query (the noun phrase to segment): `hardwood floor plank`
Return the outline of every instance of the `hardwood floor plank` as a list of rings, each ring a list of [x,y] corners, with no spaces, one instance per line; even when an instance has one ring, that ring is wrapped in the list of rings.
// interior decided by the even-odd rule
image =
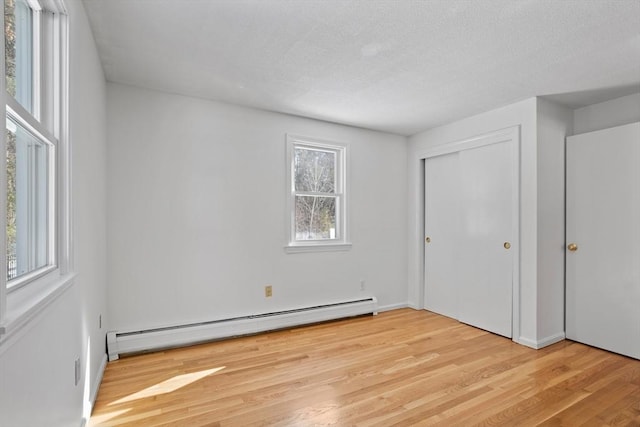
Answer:
[[[368,316],[124,358],[108,364],[89,426],[314,426],[318,425],[357,426],[402,426],[425,425],[458,426],[513,426],[640,425],[640,361],[566,340],[537,351],[515,344],[509,340],[430,312],[403,309]]]

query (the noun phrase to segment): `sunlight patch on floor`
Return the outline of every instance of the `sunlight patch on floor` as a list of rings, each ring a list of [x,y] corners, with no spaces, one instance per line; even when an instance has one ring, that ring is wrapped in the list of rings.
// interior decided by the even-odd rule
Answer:
[[[90,418],[89,426],[98,426],[114,418],[124,414],[132,410],[132,408],[125,408],[127,409],[117,410],[111,411],[103,414],[95,415]]]
[[[154,385],[122,398],[109,403],[109,405],[114,405],[129,402],[136,400],[169,393],[186,386],[214,373],[224,370],[225,366],[175,376],[171,378]]]

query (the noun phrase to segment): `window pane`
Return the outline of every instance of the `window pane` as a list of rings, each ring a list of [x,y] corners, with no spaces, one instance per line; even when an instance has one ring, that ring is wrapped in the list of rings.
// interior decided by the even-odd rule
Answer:
[[[301,240],[336,239],[336,197],[300,196],[295,196],[295,240]]]
[[[295,190],[308,192],[331,193],[335,193],[336,183],[335,173],[336,169],[336,153],[327,151],[296,147],[294,151]]]
[[[7,147],[6,151],[7,171],[7,216],[6,220],[7,248],[7,281],[46,266],[48,262],[49,218],[48,200],[49,176],[48,164],[49,146],[35,137],[14,121],[7,117]]]
[[[32,11],[24,0],[5,0],[5,70],[7,91],[27,110],[32,113],[33,63],[33,42]]]

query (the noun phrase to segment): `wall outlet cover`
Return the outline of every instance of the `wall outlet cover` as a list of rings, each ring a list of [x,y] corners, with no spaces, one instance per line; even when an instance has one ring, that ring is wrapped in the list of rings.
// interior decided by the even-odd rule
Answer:
[[[79,384],[80,380],[80,375],[81,371],[80,366],[80,360],[81,359],[77,358],[74,363],[74,373],[75,377],[74,379],[76,387]]]

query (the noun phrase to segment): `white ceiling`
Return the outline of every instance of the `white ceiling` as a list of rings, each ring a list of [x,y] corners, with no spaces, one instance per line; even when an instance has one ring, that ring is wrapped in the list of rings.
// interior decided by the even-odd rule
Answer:
[[[575,108],[640,91],[640,0],[209,0],[84,0],[106,75],[110,81],[303,116],[406,135],[534,96],[553,95],[552,99]]]

